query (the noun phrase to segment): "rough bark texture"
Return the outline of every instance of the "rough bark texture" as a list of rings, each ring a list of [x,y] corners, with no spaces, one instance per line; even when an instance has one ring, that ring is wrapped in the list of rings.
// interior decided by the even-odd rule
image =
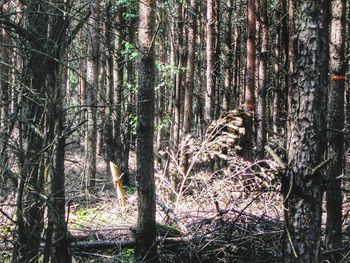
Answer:
[[[205,100],[204,117],[207,124],[214,119],[214,98],[216,83],[216,75],[215,77],[216,69],[216,26],[217,18],[216,13],[216,9],[218,5],[217,0],[207,0],[207,20],[206,45],[207,43],[206,50],[207,67],[206,70],[206,85]]]
[[[228,111],[233,105],[230,104],[232,93],[233,73],[233,69],[232,65],[233,61],[233,53],[234,45],[232,39],[232,18],[233,4],[233,0],[227,0],[223,15],[224,17],[224,53],[225,57],[224,72],[224,82],[223,103],[223,107],[222,105],[224,111]]]
[[[10,50],[8,48],[4,48],[10,44],[10,34],[6,28],[2,28],[0,32],[0,42],[3,46],[0,50],[2,64],[0,66],[0,94],[1,98],[0,103],[0,174],[1,172],[0,181],[0,188],[4,187],[5,189],[7,186],[7,182],[10,177],[8,164],[9,159],[7,146],[8,144],[10,123],[9,114],[10,114],[11,98],[10,78],[11,68],[7,65],[11,64],[10,54]],[[7,15],[10,10],[10,1],[5,1],[0,9],[2,13]],[[9,20],[9,17],[4,19]]]
[[[184,108],[184,119],[183,126],[184,134],[187,134],[191,132],[192,120],[192,103],[194,78],[195,60],[195,48],[196,42],[195,44],[196,36],[196,21],[195,17],[197,2],[197,0],[191,0],[190,5],[188,27],[188,50],[187,63],[186,80],[185,85]]]
[[[267,0],[261,0],[260,4],[261,36],[261,50],[259,58],[259,70],[258,93],[258,101],[256,117],[257,117],[257,138],[256,142],[257,152],[257,158],[262,159],[264,156],[264,149],[266,142],[266,97],[267,73],[268,51],[268,33]]]
[[[137,129],[137,146],[136,150],[137,156],[137,170],[136,175],[138,194],[138,218],[137,227],[135,235],[136,244],[135,249],[135,256],[136,262],[158,262],[157,252],[155,216],[156,210],[155,193],[154,170],[153,135],[154,131],[154,82],[155,66],[153,46],[154,22],[154,13],[155,1],[149,0],[140,2],[139,34],[138,38],[139,46],[142,52],[139,64],[138,97],[137,114],[138,118]]]
[[[243,139],[244,142],[242,152],[243,156],[248,159],[252,159],[253,137],[253,116],[255,100],[254,101],[255,78],[255,66],[256,54],[255,45],[256,23],[256,13],[255,0],[247,0],[247,21],[248,25],[247,40],[247,65],[245,94],[245,98],[244,109],[249,115],[246,121],[246,133]]]
[[[283,255],[283,262],[320,262],[321,223],[322,203],[322,176],[320,164],[324,161],[325,139],[325,123],[327,72],[327,25],[326,21],[328,8],[325,0],[319,1],[310,1],[295,1],[291,2],[294,15],[290,14],[295,26],[294,37],[295,50],[290,90],[290,115],[291,119],[288,142],[288,167],[283,179],[283,183],[285,211],[285,237]]]
[[[187,64],[186,79],[185,84],[184,105],[184,109],[183,132],[184,134],[183,139],[187,135],[191,133],[192,121],[193,94],[195,62],[196,30],[196,21],[195,16],[197,5],[197,0],[191,0],[190,3],[189,17],[188,40],[188,47]],[[182,149],[182,155],[183,159],[182,164],[184,168],[184,172],[186,175],[188,166],[188,158],[189,158],[188,154],[184,153],[184,149]]]
[[[345,0],[335,0],[331,2],[332,17],[330,31],[330,83],[328,95],[328,148],[327,157],[331,159],[329,166],[327,168],[327,182],[326,199],[327,205],[326,240],[327,246],[329,250],[334,249],[341,244],[342,216],[342,202],[341,179],[337,178],[342,175],[344,166],[343,162],[344,154],[344,137],[342,131],[344,127],[344,97],[345,75],[345,69],[346,65],[344,56],[345,40]],[[333,262],[337,262],[342,258],[332,258]]]

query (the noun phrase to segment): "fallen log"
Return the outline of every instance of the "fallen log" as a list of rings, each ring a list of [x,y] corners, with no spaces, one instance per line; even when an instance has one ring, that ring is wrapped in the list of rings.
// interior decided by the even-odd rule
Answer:
[[[117,240],[113,241],[107,240],[100,240],[96,241],[86,241],[72,242],[71,245],[71,250],[73,254],[80,251],[87,251],[103,249],[120,248],[133,248],[135,244],[136,243],[132,240]]]

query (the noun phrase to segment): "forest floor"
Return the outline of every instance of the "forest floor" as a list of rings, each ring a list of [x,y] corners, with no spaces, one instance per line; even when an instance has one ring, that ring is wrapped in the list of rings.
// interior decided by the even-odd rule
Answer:
[[[183,188],[179,187],[175,191],[160,165],[156,168],[157,188],[157,195],[162,199],[161,203],[171,210],[171,215],[175,215],[175,220],[158,205],[157,216],[160,258],[162,262],[278,262],[281,257],[281,241],[283,230],[283,214],[280,195],[277,182],[271,173],[270,160],[263,161],[253,164],[237,158],[236,163],[240,167],[232,167],[236,165],[231,161],[230,165],[231,169],[213,172],[201,171],[178,182]],[[132,230],[135,226],[137,217],[137,208],[135,187],[126,187],[127,203],[125,207],[120,207],[111,179],[107,175],[105,162],[99,158],[98,167],[98,180],[96,194],[90,195],[86,193],[82,187],[84,183],[82,174],[84,169],[79,150],[68,155],[67,170],[68,177],[67,190],[69,205],[69,230],[75,239],[79,241],[79,245],[75,253],[80,262],[132,262]],[[131,152],[130,172],[133,178],[135,174],[135,153]],[[268,180],[253,177],[252,170],[253,166],[257,172],[264,173]],[[112,244],[121,244],[109,250],[94,249],[104,245],[108,248]]]
[[[226,165],[227,169],[221,169],[215,172],[209,172],[205,169],[193,168],[193,175],[185,175],[177,174],[180,178],[177,189],[171,186],[171,179],[162,168],[161,164],[156,166],[157,194],[170,213],[157,205],[158,239],[159,255],[162,262],[281,262],[283,233],[283,208],[278,169],[277,164],[270,159],[263,160],[253,163],[244,161],[239,157],[231,159]],[[77,262],[132,262],[133,252],[133,239],[132,230],[135,226],[137,217],[137,208],[135,187],[127,187],[127,204],[124,208],[119,206],[116,193],[113,187],[112,180],[107,176],[105,163],[101,158],[98,163],[98,182],[96,195],[88,195],[82,190],[82,173],[83,169],[80,154],[75,152],[69,157],[74,161],[67,165],[68,173],[72,175],[68,190],[68,196],[73,200],[70,204],[69,229],[70,233],[80,242],[75,252]],[[350,232],[348,228],[349,223],[350,201],[348,196],[344,193],[344,246],[349,248]],[[131,151],[130,160],[131,177],[135,176],[135,153]],[[344,262],[350,262],[350,257],[348,251],[341,251]],[[174,174],[177,169],[176,164],[169,168],[170,174]],[[108,249],[98,249],[105,245]],[[324,254],[331,252],[322,250]]]
[[[195,165],[190,175],[176,174],[177,164],[170,165],[166,173],[162,164],[156,164],[156,182],[157,194],[161,201],[157,208],[158,249],[159,247],[160,262],[281,262],[281,257],[283,234],[283,210],[277,163],[269,159],[252,163],[245,161],[238,156],[225,163],[226,168],[212,172]],[[96,192],[90,195],[84,188],[84,158],[82,148],[77,147],[68,151],[66,159],[67,189],[67,211],[68,229],[72,238],[72,252],[75,262],[133,262],[133,232],[137,218],[137,202],[135,186],[126,186],[127,203],[125,207],[120,207],[111,178],[107,176],[105,160],[98,158]],[[0,245],[2,249],[0,262],[9,262],[13,225],[8,217],[14,215],[15,201],[11,195],[1,201],[1,209],[4,213],[0,217]],[[348,195],[344,193],[344,247],[349,247],[350,239],[350,200]],[[134,182],[136,164],[135,153],[130,153],[130,167],[131,181]],[[177,188],[172,187],[171,176],[175,175],[180,178]],[[340,250],[344,257],[343,262],[350,262],[348,250]],[[322,250],[323,254],[330,252]]]

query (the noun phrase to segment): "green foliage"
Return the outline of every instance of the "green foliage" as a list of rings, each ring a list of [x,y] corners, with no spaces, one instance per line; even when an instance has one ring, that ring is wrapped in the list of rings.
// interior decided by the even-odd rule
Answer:
[[[134,249],[126,249],[122,250],[120,257],[120,262],[126,263],[130,263],[134,262]]]
[[[11,228],[7,226],[0,226],[0,234],[5,235],[3,234],[7,235],[5,234],[10,234],[11,232]]]
[[[137,190],[136,186],[132,185],[126,185],[125,188],[126,193],[131,195],[135,194]]]
[[[157,129],[159,130],[163,129],[167,129],[170,126],[172,118],[171,114],[170,114],[166,112],[163,115],[163,117],[160,124],[158,125]]]
[[[134,135],[136,134],[137,122],[137,117],[136,113],[134,113],[129,116],[129,120],[131,128],[131,134]]]
[[[158,70],[159,70],[162,75],[170,75],[172,73],[182,73],[186,72],[187,68],[185,67],[179,67],[168,64],[162,63],[157,63],[156,66]]]
[[[122,55],[126,56],[130,59],[133,60],[137,60],[139,57],[139,52],[133,44],[125,41],[124,40],[123,45],[124,47],[122,51]]]

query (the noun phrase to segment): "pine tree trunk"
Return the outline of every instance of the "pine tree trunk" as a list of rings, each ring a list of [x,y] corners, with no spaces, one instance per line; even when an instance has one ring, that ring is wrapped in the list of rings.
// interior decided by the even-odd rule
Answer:
[[[342,132],[344,125],[344,99],[345,77],[345,67],[346,67],[344,54],[345,48],[345,6],[346,4],[344,0],[333,0],[331,4],[332,6],[332,14],[330,32],[330,54],[329,59],[330,63],[329,67],[330,73],[330,83],[328,95],[328,147],[327,152],[328,156],[331,160],[327,170],[327,181],[328,181],[326,193],[327,210],[326,233],[326,243],[329,250],[335,249],[340,246],[342,235],[342,203],[341,178],[337,178],[343,174],[344,164],[343,165],[344,152],[344,136]],[[330,258],[331,262],[339,262],[343,257],[339,257]]]
[[[137,116],[138,116],[137,131],[137,146],[136,150],[137,156],[137,170],[136,175],[138,194],[138,216],[137,227],[135,235],[135,258],[136,262],[158,262],[156,239],[156,230],[155,219],[156,209],[155,196],[154,161],[153,143],[154,131],[154,82],[155,66],[153,42],[154,26],[154,13],[155,1],[151,0],[147,0],[140,3],[139,33],[138,37],[139,47],[142,52],[139,64],[138,101]]]
[[[261,43],[261,50],[259,58],[259,71],[258,94],[258,99],[256,116],[257,126],[257,139],[256,143],[257,151],[256,156],[261,160],[264,156],[264,149],[266,142],[266,97],[267,73],[268,51],[268,32],[267,9],[267,0],[261,0],[260,5]]]
[[[256,20],[256,13],[255,0],[248,0],[247,3],[247,21],[248,25],[247,48],[247,66],[246,79],[245,98],[244,109],[247,114],[247,117],[245,123],[246,132],[242,143],[243,147],[242,152],[243,156],[247,159],[252,159],[253,155],[252,151],[253,145],[253,116],[255,104],[254,94],[255,86],[255,68],[256,52],[255,48]]]
[[[87,66],[87,92],[86,96],[87,116],[86,153],[86,170],[87,190],[92,193],[95,189],[96,177],[97,142],[97,99],[99,81],[98,80],[100,64],[99,57],[99,52],[100,48],[98,23],[97,23],[100,10],[100,1],[95,1],[91,6],[91,16],[89,19],[89,25],[88,32],[89,38]]]
[[[216,0],[207,0],[207,8],[206,43],[207,44],[206,49],[207,68],[206,69],[206,86],[205,99],[204,116],[206,124],[207,125],[213,120],[215,111],[214,106],[215,101],[214,97],[216,85],[216,69],[215,71],[216,63],[216,25],[217,21],[216,10],[217,5]]]
[[[232,39],[232,22],[233,0],[227,0],[223,15],[224,15],[224,55],[225,59],[224,70],[224,82],[223,103],[223,107],[222,105],[224,111],[228,111],[233,106],[231,102],[231,97],[233,97],[233,92],[232,88],[233,80],[233,69],[232,65],[233,61],[233,55],[234,45]]]
[[[290,16],[296,26],[293,32],[295,37],[293,44],[295,44],[293,65],[291,78],[290,95],[290,116],[291,120],[289,128],[288,149],[288,168],[283,178],[283,186],[285,210],[285,235],[283,255],[283,262],[320,262],[321,223],[322,203],[322,169],[321,165],[324,161],[326,118],[325,114],[326,110],[327,64],[327,44],[328,32],[327,18],[328,6],[325,0],[319,1],[308,0],[301,2],[293,1],[291,8],[293,12]]]

